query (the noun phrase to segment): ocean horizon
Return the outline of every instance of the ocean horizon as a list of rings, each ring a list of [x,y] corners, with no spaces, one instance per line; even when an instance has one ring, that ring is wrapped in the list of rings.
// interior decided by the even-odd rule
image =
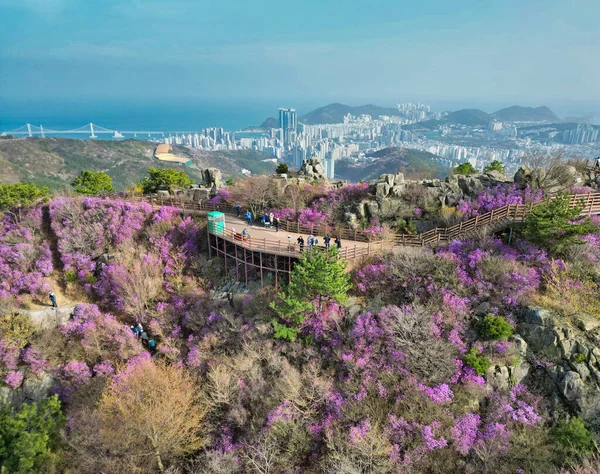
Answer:
[[[204,128],[219,127],[229,131],[240,131],[252,126],[259,126],[267,117],[277,117],[279,107],[295,107],[299,116],[332,102],[327,100],[297,101],[263,100],[257,101],[219,100],[140,100],[136,99],[84,100],[78,101],[66,100],[41,101],[33,99],[10,99],[0,98],[0,133],[12,131],[29,123],[37,127],[41,125],[47,130],[67,130],[82,127],[91,122],[98,126],[117,131],[157,131],[169,133],[199,131]],[[489,112],[502,108],[506,104],[501,102],[477,103],[469,104],[465,101],[421,101],[432,105],[432,109],[438,111],[477,107]],[[548,106],[560,116],[581,115],[599,110],[598,105],[592,102],[587,104],[549,104]],[[391,101],[369,101],[378,105],[390,107],[394,105]],[[367,101],[340,101],[352,105],[367,103]],[[595,113],[596,123],[600,117],[600,113]],[[83,134],[72,138],[88,138]],[[108,138],[107,134],[98,138]]]

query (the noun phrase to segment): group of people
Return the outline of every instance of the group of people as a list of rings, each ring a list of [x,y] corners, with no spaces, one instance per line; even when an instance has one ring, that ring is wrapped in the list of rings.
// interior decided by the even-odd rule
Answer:
[[[302,236],[299,236],[296,241],[301,252],[304,250],[305,242],[308,249],[314,246],[317,246],[319,242],[317,238],[311,234],[306,240],[306,243]],[[324,237],[323,241],[326,249],[331,249],[331,238],[328,234]],[[334,243],[339,251],[342,246],[341,239],[335,236]],[[291,236],[288,236],[288,241],[291,241]]]
[[[150,352],[154,353],[156,349],[156,342],[154,338],[149,338],[148,334],[145,331],[141,323],[138,322],[137,325],[131,325],[130,328],[133,333],[136,337],[140,338],[143,346],[149,348]]]
[[[273,212],[269,213],[265,212],[261,219],[261,222],[264,227],[271,228],[275,228],[276,232],[279,232],[281,222],[279,217],[275,217]],[[304,251],[305,244],[308,249],[319,244],[317,237],[310,234],[306,240],[301,235],[297,238],[296,242],[300,249],[300,251]],[[240,239],[247,240],[251,237],[246,228],[242,231],[241,235],[236,232],[234,228],[231,229],[234,238],[238,237]],[[246,210],[244,216],[248,226],[253,226],[254,216],[250,210]],[[331,249],[331,237],[327,234],[323,240],[326,249]],[[242,212],[242,208],[240,204],[235,205],[236,217],[241,218]],[[338,251],[342,246],[341,239],[335,236],[334,243]],[[291,250],[291,236],[288,236],[289,246]]]
[[[269,228],[275,227],[277,233],[278,231],[279,233],[280,223],[280,218],[274,216],[273,212],[267,214],[266,211],[261,220],[263,226]]]
[[[269,213],[265,213],[261,219],[262,226],[265,227],[270,228],[274,227],[278,233],[279,231],[281,222],[279,217],[275,217],[273,212]],[[253,227],[254,217],[250,210],[246,210],[244,216],[248,225]],[[235,208],[236,212],[236,217],[240,219],[241,215],[242,209],[240,204],[237,204]]]

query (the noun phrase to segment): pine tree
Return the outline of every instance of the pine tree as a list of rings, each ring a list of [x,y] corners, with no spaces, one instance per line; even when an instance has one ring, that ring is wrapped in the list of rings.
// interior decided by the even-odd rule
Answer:
[[[582,203],[574,207],[570,207],[571,196],[560,192],[554,199],[548,199],[543,203],[533,208],[531,213],[526,218],[524,223],[523,232],[527,239],[544,247],[554,253],[559,254],[569,245],[584,243],[581,237],[599,230],[591,221],[589,217],[580,217],[583,207]]]
[[[351,286],[346,269],[347,262],[339,258],[337,249],[331,249],[328,251],[308,250],[304,252],[294,267],[291,276],[291,281],[284,291],[279,293],[277,303],[273,302],[271,306],[279,316],[279,320],[274,320],[275,337],[288,340],[295,340],[299,332],[300,326],[308,314],[321,312],[326,304],[332,302],[343,303]]]
[[[113,191],[112,178],[106,173],[102,171],[98,172],[87,170],[82,170],[80,173],[71,184],[76,193],[87,195],[95,195],[105,191],[108,192]]]
[[[59,434],[66,421],[66,417],[62,414],[60,401],[56,395],[37,403],[25,404],[17,411],[12,410],[8,405],[3,405],[0,409],[0,472],[23,473],[52,472],[52,468],[58,460],[57,451],[60,438]]]

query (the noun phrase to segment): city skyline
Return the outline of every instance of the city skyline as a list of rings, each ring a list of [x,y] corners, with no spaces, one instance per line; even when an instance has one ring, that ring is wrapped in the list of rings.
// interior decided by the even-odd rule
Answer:
[[[482,107],[481,102],[554,106],[558,102],[585,102],[597,110],[600,94],[594,81],[600,74],[600,67],[593,59],[598,53],[600,34],[594,20],[600,15],[600,4],[591,0],[568,2],[509,1],[492,3],[470,0],[450,3],[432,0],[419,4],[385,1],[378,5],[354,4],[342,8],[335,2],[306,2],[301,9],[264,0],[242,6],[237,2],[222,2],[217,6],[184,0],[169,3],[133,0],[103,2],[101,6],[68,0],[0,0],[0,99],[82,99],[120,98],[153,100],[159,98],[200,99],[279,99],[284,103],[373,102],[389,103],[419,97],[426,101],[460,101]]]

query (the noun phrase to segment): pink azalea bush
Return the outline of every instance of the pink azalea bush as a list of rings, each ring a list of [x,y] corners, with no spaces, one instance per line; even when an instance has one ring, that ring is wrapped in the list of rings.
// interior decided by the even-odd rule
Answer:
[[[478,194],[474,200],[461,200],[457,206],[457,210],[462,213],[465,219],[469,219],[478,215],[484,214],[498,208],[508,205],[526,205],[541,201],[544,197],[543,190],[534,190],[527,186],[524,190],[519,189],[515,184],[507,184],[488,188]]]
[[[22,294],[29,294],[41,296],[50,289],[47,278],[53,270],[52,256],[48,241],[41,241],[42,221],[42,212],[41,207],[36,207],[26,212],[18,223],[13,214],[5,214],[0,220],[0,299]]]

